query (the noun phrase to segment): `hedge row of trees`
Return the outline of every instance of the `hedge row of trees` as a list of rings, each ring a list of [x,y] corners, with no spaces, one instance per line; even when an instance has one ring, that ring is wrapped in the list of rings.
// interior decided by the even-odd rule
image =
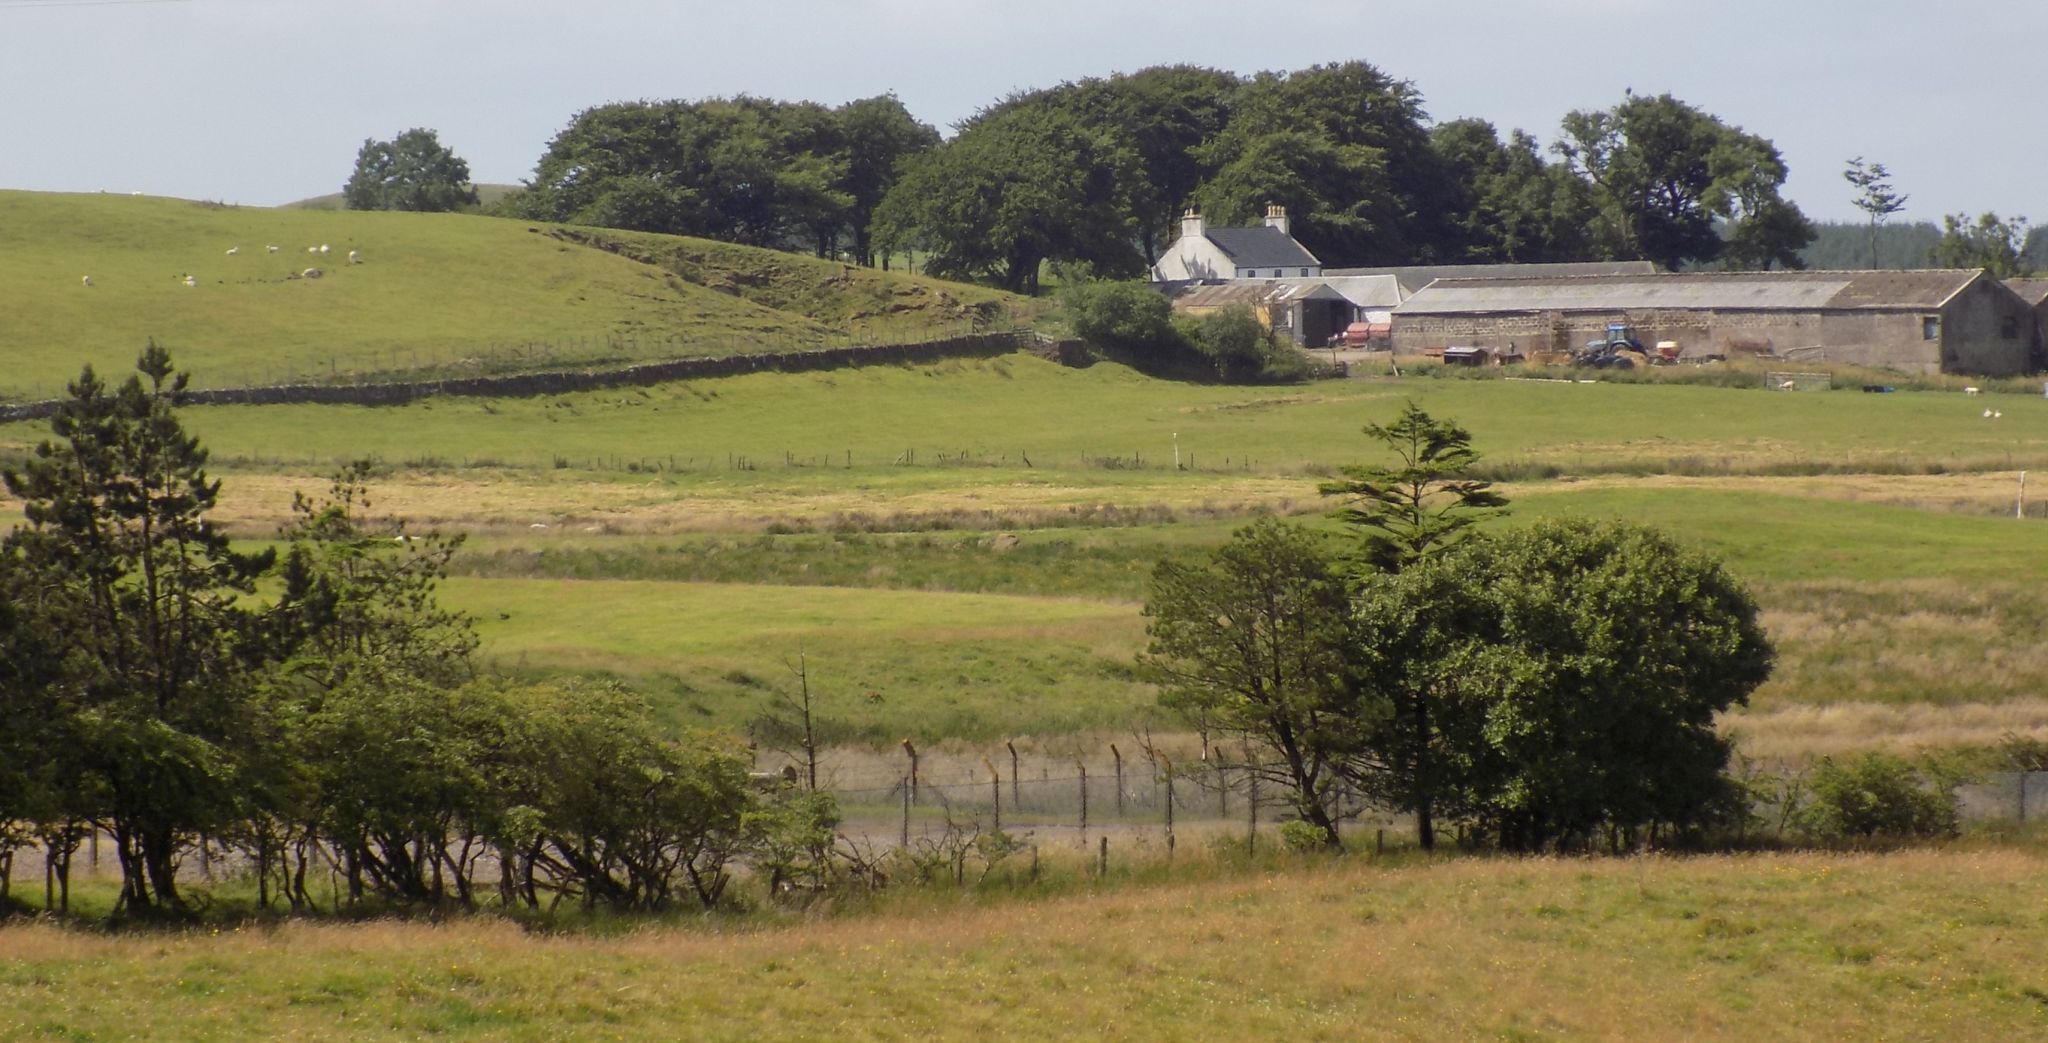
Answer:
[[[715,903],[743,855],[780,878],[823,856],[837,815],[827,797],[749,786],[747,757],[729,738],[667,735],[637,698],[617,688],[576,684],[508,684],[475,677],[471,620],[437,606],[433,590],[460,541],[368,521],[367,464],[346,468],[323,500],[296,499],[281,553],[241,554],[209,520],[221,486],[206,474],[207,454],[173,411],[186,380],[153,344],[124,383],[112,388],[87,368],[52,421],[52,437],[3,477],[27,518],[0,546],[0,897],[10,888],[13,853],[33,842],[45,851],[58,906],[67,904],[70,863],[89,836],[110,836],[122,879],[117,915],[179,914],[191,908],[179,872],[189,858],[224,853],[254,869],[262,902],[312,908],[329,880],[339,901],[474,902],[491,887],[509,904],[575,899],[624,907],[657,909],[679,898]]]
[[[1062,291],[1062,308],[1077,338],[1104,356],[1157,376],[1241,383],[1282,383],[1312,376],[1314,365],[1307,355],[1264,326],[1248,306],[1231,306],[1201,316],[1175,315],[1168,299],[1145,282],[1078,282]]]
[[[863,265],[914,251],[929,273],[1033,293],[1045,264],[1111,278],[1139,276],[1172,237],[1179,212],[1192,206],[1223,225],[1255,222],[1270,203],[1287,207],[1297,237],[1329,266],[1621,258],[1759,268],[1796,265],[1812,226],[1780,193],[1787,167],[1773,143],[1668,95],[1627,97],[1611,108],[1568,113],[1549,151],[1520,129],[1503,136],[1483,119],[1431,123],[1418,90],[1360,60],[1248,77],[1193,66],[1162,66],[1007,96],[963,122],[949,140],[914,118],[892,94],[830,107],[749,97],[610,103],[579,112],[549,144],[526,188],[494,206],[508,215],[848,254]],[[407,188],[461,163],[417,129],[392,142],[366,142],[349,189],[350,206],[400,207],[467,200],[466,168],[440,196]]]
[[[1237,735],[1260,748],[1268,779],[1291,793],[1300,816],[1337,847],[1347,787],[1414,815],[1420,844],[1430,849],[1448,825],[1467,843],[1524,851],[1669,841],[1739,820],[1748,808],[1726,770],[1731,748],[1714,728],[1715,715],[1740,704],[1767,678],[1773,656],[1749,595],[1716,562],[1641,527],[1584,521],[1547,522],[1498,534],[1473,535],[1471,524],[1506,504],[1486,483],[1464,477],[1475,458],[1464,430],[1411,406],[1394,423],[1365,429],[1399,456],[1399,466],[1352,468],[1323,491],[1345,498],[1345,540],[1270,519],[1244,529],[1207,562],[1159,564],[1146,610],[1152,641],[1144,663],[1164,688],[1163,700],[1203,730]]]

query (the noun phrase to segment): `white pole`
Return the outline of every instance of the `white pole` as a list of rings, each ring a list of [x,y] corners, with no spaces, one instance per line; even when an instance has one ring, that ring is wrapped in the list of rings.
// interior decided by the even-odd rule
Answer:
[[[2016,503],[2016,519],[2024,519],[2024,504],[2026,473],[2023,469],[2019,474],[2019,485]]]
[[[1181,469],[1181,462],[1180,453],[1178,445],[1178,436],[1176,431],[1172,436],[1173,440],[1174,464],[1177,471]]]

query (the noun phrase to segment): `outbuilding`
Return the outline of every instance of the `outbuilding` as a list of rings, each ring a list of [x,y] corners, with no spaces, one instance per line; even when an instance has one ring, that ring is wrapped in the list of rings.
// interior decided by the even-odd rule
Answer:
[[[1478,279],[1436,279],[1394,309],[1392,340],[1396,353],[1422,354],[1455,344],[1504,350],[1568,353],[1621,322],[1644,343],[1675,341],[1680,358],[1745,356],[1987,376],[2012,375],[2041,369],[2040,340],[2033,308],[2009,287],[1979,270],[1693,273]]]

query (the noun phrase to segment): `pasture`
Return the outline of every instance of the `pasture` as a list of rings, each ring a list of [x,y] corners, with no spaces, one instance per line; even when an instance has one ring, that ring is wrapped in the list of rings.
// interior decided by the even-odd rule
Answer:
[[[2011,518],[2020,469],[2048,464],[2048,401],[2016,395],[1805,393],[1654,383],[1571,384],[1416,377],[1259,388],[1175,385],[1109,363],[1078,370],[1021,354],[998,359],[777,374],[528,399],[435,399],[400,407],[281,406],[192,408],[186,414],[227,480],[220,520],[239,535],[267,539],[286,518],[292,491],[320,492],[322,472],[354,455],[382,461],[373,512],[472,536],[445,595],[480,619],[488,659],[510,669],[604,673],[647,688],[676,722],[744,726],[790,679],[784,660],[809,655],[830,735],[854,743],[1112,732],[1151,718],[1151,695],[1128,668],[1144,642],[1140,608],[1151,566],[1164,556],[1197,556],[1256,513],[1292,514],[1330,530],[1316,483],[1373,451],[1358,429],[1410,401],[1466,424],[1515,506],[1503,525],[1569,513],[1654,524],[1723,558],[1757,593],[1781,652],[1776,676],[1730,724],[1756,754],[1793,758],[1863,746],[1986,745],[2007,731],[2048,735],[2048,657],[2032,638],[2048,615],[2048,527]],[[0,428],[0,447],[32,444],[39,425]]]
[[[2048,865],[2036,851],[1970,847],[1886,855],[1817,854],[1575,860],[1261,858],[1250,862],[1218,846],[1175,865],[1121,863],[1103,883],[1051,852],[1036,888],[1000,873],[965,893],[941,888],[885,896],[856,917],[818,909],[664,926],[529,933],[504,921],[249,924],[175,933],[95,934],[34,925],[0,928],[0,1034],[9,1038],[606,1039],[685,1035],[693,1039],[1070,1039],[1079,1034],[1138,1038],[1355,1039],[1365,1025],[1403,1039],[2029,1039],[2048,1033],[2048,983],[2037,957],[2048,945]]]
[[[0,277],[11,290],[0,299],[0,328],[7,331],[9,370],[0,380],[0,401],[55,396],[87,361],[104,373],[125,373],[149,338],[167,346],[200,386],[454,375],[868,342],[919,339],[962,328],[983,304],[1005,317],[1027,322],[1041,307],[999,293],[911,276],[867,271],[796,255],[693,240],[672,240],[659,264],[632,259],[585,238],[565,238],[555,226],[469,215],[250,208],[171,199],[0,191]]]

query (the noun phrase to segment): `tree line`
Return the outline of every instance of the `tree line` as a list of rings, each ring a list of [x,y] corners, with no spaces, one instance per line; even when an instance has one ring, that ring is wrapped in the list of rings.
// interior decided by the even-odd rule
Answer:
[[[226,856],[250,868],[262,905],[307,909],[374,902],[475,904],[492,894],[514,909],[570,900],[635,909],[718,902],[742,857],[777,881],[823,860],[837,816],[829,796],[749,784],[749,756],[730,736],[669,733],[639,697],[614,686],[573,682],[516,683],[477,675],[471,619],[438,606],[433,591],[461,540],[370,521],[367,463],[344,468],[324,498],[297,497],[277,549],[244,554],[208,519],[220,496],[199,441],[184,430],[174,408],[187,381],[153,343],[128,379],[112,387],[87,367],[51,421],[51,436],[3,477],[26,517],[0,544],[0,906],[9,900],[14,854],[30,844],[45,852],[47,903],[67,907],[71,863],[88,838],[110,837],[121,880],[116,916],[180,915],[194,910],[180,877],[190,860]]]
[[[831,106],[748,97],[611,103],[583,110],[549,143],[525,188],[493,206],[504,215],[715,238],[887,265],[892,255],[914,254],[928,273],[1032,293],[1045,267],[1108,278],[1140,276],[1173,236],[1179,213],[1193,207],[1220,225],[1256,223],[1268,205],[1286,206],[1297,238],[1329,266],[1649,258],[1671,268],[1716,263],[1739,268],[1797,266],[1813,227],[1780,192],[1787,166],[1773,143],[1669,95],[1627,95],[1613,107],[1566,113],[1548,150],[1521,129],[1503,135],[1484,119],[1432,123],[1416,88],[1360,60],[1249,76],[1181,64],[1076,81],[1001,98],[958,125],[950,139],[913,117],[892,94]],[[395,172],[453,169],[437,142],[403,136],[397,142],[366,142],[354,178],[407,202],[424,197],[391,187]]]

